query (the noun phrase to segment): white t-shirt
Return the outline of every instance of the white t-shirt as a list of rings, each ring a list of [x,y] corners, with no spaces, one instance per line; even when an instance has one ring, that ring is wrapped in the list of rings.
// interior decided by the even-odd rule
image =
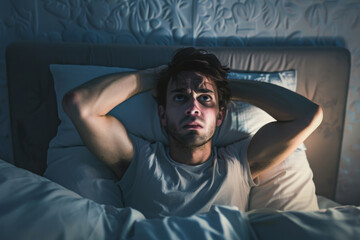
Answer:
[[[212,156],[204,163],[195,166],[183,164],[175,161],[169,156],[169,148],[160,142],[151,143],[140,138],[130,135],[134,148],[134,156],[129,167],[119,183],[122,193],[124,206],[135,208],[144,214],[148,218],[155,218],[169,216],[188,216],[198,213],[207,212],[212,205],[222,205],[235,206],[244,212],[247,208],[248,199],[250,188],[256,184],[252,180],[246,154],[250,139],[246,139],[232,144],[228,146],[219,148],[214,147],[212,150]]]

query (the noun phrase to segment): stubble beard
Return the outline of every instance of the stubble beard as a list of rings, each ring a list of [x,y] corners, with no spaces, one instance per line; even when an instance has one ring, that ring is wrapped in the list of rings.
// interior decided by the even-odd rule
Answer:
[[[169,141],[173,140],[177,145],[182,147],[185,148],[191,149],[200,148],[206,144],[210,141],[211,141],[215,133],[215,126],[210,132],[199,135],[199,134],[196,130],[190,131],[186,134],[182,134],[178,133],[176,126],[168,125],[165,129],[168,135]]]

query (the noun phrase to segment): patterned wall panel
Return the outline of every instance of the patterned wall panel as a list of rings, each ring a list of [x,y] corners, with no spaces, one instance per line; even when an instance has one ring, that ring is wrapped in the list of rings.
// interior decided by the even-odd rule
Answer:
[[[360,66],[360,0],[199,0],[195,1],[183,0],[3,0],[0,4],[0,157],[12,163],[11,140],[9,129],[9,121],[5,64],[5,46],[16,40],[30,40],[115,43],[211,46],[238,46],[265,45],[269,46],[300,45],[332,45],[343,46],[349,49],[352,55],[352,65],[347,110],[346,124],[338,183],[337,200],[343,203],[360,204]]]

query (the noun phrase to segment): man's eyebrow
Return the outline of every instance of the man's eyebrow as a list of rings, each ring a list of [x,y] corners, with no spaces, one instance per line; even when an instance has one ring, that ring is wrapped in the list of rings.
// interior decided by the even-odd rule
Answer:
[[[177,88],[172,90],[171,89],[171,93],[182,93],[187,91],[187,89],[185,88]]]
[[[187,92],[187,88],[178,88],[171,90],[171,93],[182,93]],[[206,88],[201,88],[199,89],[195,92],[204,93],[211,93],[215,94],[214,91],[211,90]]]
[[[211,90],[206,88],[201,88],[196,92],[205,93],[213,93],[214,95],[214,91]]]

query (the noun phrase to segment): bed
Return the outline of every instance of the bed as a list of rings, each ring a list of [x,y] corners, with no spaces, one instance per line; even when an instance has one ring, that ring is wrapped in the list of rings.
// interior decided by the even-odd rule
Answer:
[[[140,212],[122,205],[110,171],[91,157],[79,138],[67,124],[59,105],[59,101],[66,90],[74,86],[76,79],[88,78],[113,71],[125,71],[148,68],[166,64],[171,58],[178,46],[150,46],[74,43],[16,42],[7,46],[6,61],[14,160],[14,166],[1,161],[1,193],[11,197],[1,201],[0,218],[7,221],[0,233],[8,239],[34,239],[41,233],[49,239],[121,239],[125,238],[152,239],[162,238],[177,239],[197,238],[205,239],[284,239],[290,234],[294,239],[354,239],[360,236],[360,209],[356,206],[341,206],[334,202],[343,133],[350,67],[350,54],[347,49],[336,47],[219,47],[206,49],[217,55],[221,62],[227,65],[236,76],[260,79],[274,79],[275,84],[285,82],[287,87],[305,96],[321,106],[324,112],[324,120],[320,126],[294,154],[301,154],[308,167],[304,172],[311,181],[311,189],[321,210],[301,211],[300,205],[286,202],[277,211],[275,207],[280,205],[273,201],[267,209],[250,208],[246,214],[228,206],[215,206],[208,212],[180,218],[175,216],[162,219],[148,219]],[[134,122],[128,119],[130,125],[155,126],[154,106],[150,104],[141,115],[130,115],[138,120]],[[161,129],[145,129],[133,127],[133,131],[147,138],[164,139]],[[145,95],[139,100],[131,103],[122,110],[129,112],[151,101]],[[264,181],[262,193],[266,187],[276,185],[273,180]],[[225,134],[218,131],[219,142],[226,143]],[[231,112],[229,121],[231,126],[234,116]],[[303,165],[293,171],[301,173]],[[20,226],[23,231],[13,235]],[[25,212],[27,217],[21,217]],[[296,180],[299,185],[301,180]]]

